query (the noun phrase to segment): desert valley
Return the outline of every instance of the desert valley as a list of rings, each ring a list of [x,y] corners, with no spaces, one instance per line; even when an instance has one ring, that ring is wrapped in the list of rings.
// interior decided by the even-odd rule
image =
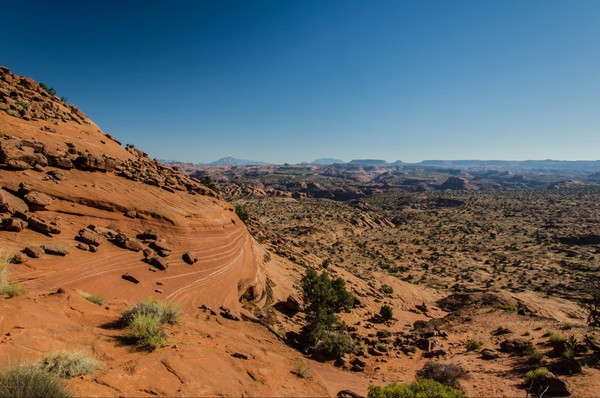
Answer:
[[[395,163],[367,160],[341,164],[229,165],[210,166],[158,161],[133,144],[122,145],[118,137],[106,133],[74,105],[68,105],[47,86],[0,67],[0,371],[0,396],[39,395],[51,382],[56,384],[49,396],[414,396],[596,396],[600,388],[600,230],[600,166],[595,162],[447,162]],[[34,389],[21,392],[12,378],[25,377]]]

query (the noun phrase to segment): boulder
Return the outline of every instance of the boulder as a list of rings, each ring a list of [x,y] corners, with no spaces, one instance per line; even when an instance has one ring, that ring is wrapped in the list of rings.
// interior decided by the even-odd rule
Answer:
[[[24,196],[24,200],[28,205],[30,210],[34,211],[37,210],[43,210],[53,202],[53,199],[49,196],[43,193],[36,191],[31,191]]]
[[[236,321],[240,321],[241,319],[240,315],[236,312],[227,307],[221,306],[220,308],[221,310],[220,315],[225,318],[228,319]]]
[[[93,231],[89,229],[85,228],[80,230],[76,239],[77,240],[83,243],[94,246],[99,246],[101,242],[100,239],[100,235],[94,231]]]
[[[544,396],[557,397],[570,396],[571,393],[566,382],[560,379],[553,374],[549,372],[544,378],[533,381],[531,386],[527,389],[535,394],[537,393],[539,394],[543,393]]]
[[[122,233],[118,233],[114,239],[114,243],[118,246],[128,250],[134,251],[138,252],[144,249],[142,243],[135,239],[133,239]]]
[[[164,270],[168,269],[168,262],[162,258],[160,257],[153,257],[155,258],[151,258],[149,262],[150,262],[151,265],[160,270]]]
[[[523,354],[533,350],[533,344],[530,340],[519,338],[515,339],[509,339],[502,341],[500,345],[501,351],[511,353]]]
[[[76,248],[77,248],[84,251],[90,251],[90,248],[93,246],[80,242],[78,244],[77,242]]]
[[[13,217],[8,219],[4,225],[4,229],[8,231],[19,232],[26,228],[27,228],[28,224],[27,222],[23,220],[18,218]]]
[[[60,234],[61,231],[54,225],[46,221],[41,219],[34,216],[32,216],[27,219],[29,229],[49,235],[52,234]]]
[[[485,360],[491,360],[496,359],[500,357],[500,355],[496,350],[490,349],[483,349],[481,352],[481,358]]]
[[[571,375],[578,374],[582,373],[582,368],[581,364],[577,361],[573,359],[563,358],[549,367],[552,372],[557,374],[564,375]]]
[[[23,213],[27,213],[29,209],[27,205],[23,200],[16,196],[3,189],[0,189],[0,212],[5,212],[12,213],[16,211],[19,211]]]
[[[134,276],[127,273],[122,275],[122,279],[126,280],[127,281],[131,282],[135,284],[137,284],[141,281],[135,277]]]
[[[45,252],[44,249],[38,246],[28,246],[23,249],[24,253],[28,256],[32,258],[37,258],[41,257]]]
[[[183,261],[190,265],[196,263],[198,260],[198,258],[196,254],[188,251],[189,252],[185,252],[182,256]]]
[[[20,264],[26,262],[28,258],[27,256],[22,253],[18,253],[14,255],[12,259],[12,262],[16,264]]]
[[[298,295],[294,293],[291,293],[287,298],[285,302],[285,304],[286,308],[292,311],[301,311],[303,308],[302,301]]]
[[[160,241],[155,241],[150,245],[160,256],[165,257],[171,254],[172,248],[165,240],[158,240]]]
[[[44,251],[46,254],[64,256],[70,253],[69,252],[63,245],[57,244],[45,244],[47,245],[42,245],[41,247]]]

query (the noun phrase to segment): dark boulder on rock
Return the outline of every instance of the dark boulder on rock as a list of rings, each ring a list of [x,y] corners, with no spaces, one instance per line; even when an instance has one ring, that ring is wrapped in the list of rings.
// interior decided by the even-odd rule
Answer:
[[[502,341],[500,345],[501,351],[511,353],[524,354],[533,350],[533,344],[530,340],[519,338],[515,339],[509,339]]]
[[[49,235],[52,234],[60,234],[61,230],[51,223],[41,219],[34,216],[32,216],[27,219],[29,229]]]
[[[138,252],[144,249],[142,243],[135,239],[133,239],[122,233],[118,233],[114,239],[114,243],[118,246],[125,249]]]
[[[141,281],[135,277],[134,276],[127,273],[122,275],[122,279],[126,280],[127,281],[131,282],[135,284],[137,284]]]
[[[94,231],[93,231],[89,229],[85,228],[80,230],[76,239],[77,240],[88,245],[99,246],[101,242],[100,239],[100,235]]]
[[[27,222],[23,220],[18,218],[12,217],[7,220],[4,225],[4,229],[8,231],[17,232],[19,232],[26,228],[27,228],[28,224]]]
[[[32,258],[37,258],[41,257],[45,253],[44,249],[38,246],[28,246],[23,249],[24,253],[28,256]]]
[[[191,265],[197,262],[198,260],[198,258],[196,254],[188,251],[189,252],[185,252],[182,256],[183,261]]]

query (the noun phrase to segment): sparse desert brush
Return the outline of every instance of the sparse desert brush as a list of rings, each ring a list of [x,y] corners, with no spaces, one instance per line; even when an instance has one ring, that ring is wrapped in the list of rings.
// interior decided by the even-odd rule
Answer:
[[[33,365],[28,364],[4,371],[0,375],[0,398],[24,398],[37,397],[60,398],[68,398],[73,396],[61,383],[58,377],[43,370]]]
[[[140,348],[149,350],[151,351],[162,347],[168,342],[168,337],[158,316],[154,314],[147,314],[137,313],[128,325],[129,332],[129,337],[135,341]]]
[[[308,379],[312,377],[312,371],[308,364],[303,360],[299,359],[295,359],[294,362],[294,368],[291,373],[292,373],[298,377]]]
[[[380,313],[379,314],[383,320],[388,321],[386,320],[391,320],[393,317],[393,310],[391,306],[387,305],[383,305],[380,309]]]
[[[462,365],[455,363],[448,363],[446,364],[434,361],[430,361],[425,364],[423,368],[416,372],[417,379],[430,379],[454,388],[458,388],[460,379],[467,376],[468,372]]]
[[[393,383],[386,386],[385,387],[370,385],[368,389],[368,398],[416,398],[420,397],[451,398],[466,398],[465,394],[458,390],[452,387],[444,385],[436,381],[429,379],[421,379],[409,384],[401,384]]]
[[[466,351],[475,351],[483,347],[485,343],[481,340],[470,340],[465,344],[465,348],[468,350]]]
[[[78,351],[75,352],[61,351],[50,354],[39,362],[37,366],[41,369],[47,372],[62,378],[68,378],[91,374],[102,368],[101,364],[94,359],[87,356],[84,352]]]
[[[87,293],[82,291],[80,291],[80,295],[87,300],[91,302],[100,306],[105,304],[106,300],[101,296]]]
[[[543,380],[549,372],[547,368],[543,367],[542,367],[530,371],[526,373],[525,378],[525,383],[530,384],[534,382],[539,382]]]
[[[519,309],[517,307],[513,305],[503,304],[497,304],[492,306],[494,307],[492,308],[508,312],[515,312]]]
[[[121,320],[126,325],[129,330],[129,337],[141,348],[149,350],[153,350],[164,346],[168,340],[163,324],[169,324],[173,325],[179,322],[181,314],[178,308],[156,300],[150,299],[125,310],[122,314]]]
[[[23,290],[20,284],[16,283],[9,283],[9,266],[11,262],[8,254],[4,251],[0,251],[0,294],[5,294],[9,297],[14,297],[22,294]]]
[[[567,340],[566,337],[558,333],[551,331],[547,331],[547,332],[544,336],[544,337],[548,337],[549,342],[552,344],[556,344],[560,342],[563,342]]]
[[[167,323],[173,325],[177,324],[180,320],[181,316],[181,312],[176,306],[167,304],[163,302],[152,299],[147,300],[127,309],[123,311],[121,318],[124,323],[128,325],[132,322],[136,315],[153,315],[157,317],[160,323]]]
[[[379,291],[384,294],[389,295],[393,294],[394,291],[392,287],[386,284],[382,284],[379,290]]]

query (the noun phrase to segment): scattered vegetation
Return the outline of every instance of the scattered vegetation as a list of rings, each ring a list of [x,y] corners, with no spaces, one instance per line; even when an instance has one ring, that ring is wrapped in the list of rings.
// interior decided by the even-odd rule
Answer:
[[[458,388],[460,379],[465,377],[468,373],[468,372],[461,364],[451,363],[446,364],[434,361],[430,361],[425,364],[425,366],[416,373],[417,379],[431,379],[450,387]]]
[[[238,217],[245,223],[247,222],[249,218],[249,214],[247,210],[244,206],[238,205],[236,206],[235,207],[235,211]]]
[[[180,312],[176,307],[170,306],[158,301],[152,300],[148,300],[124,311],[121,318],[123,322],[129,330],[129,338],[133,340],[140,348],[152,351],[167,344],[168,338],[164,324],[169,324],[173,325],[178,323],[180,318]]]
[[[518,310],[516,306],[512,305],[504,304],[498,304],[493,306],[493,308],[500,310],[502,310],[508,312],[515,312]]]
[[[200,183],[217,193],[220,193],[220,190],[218,186],[213,181],[210,176],[204,176],[200,182]]]
[[[0,398],[25,398],[36,397],[59,398],[67,398],[73,396],[61,383],[58,377],[45,371],[34,365],[23,365],[16,368],[7,370],[0,374]]]
[[[391,306],[387,305],[383,305],[380,310],[379,314],[384,321],[387,321],[392,319],[393,317],[393,310]]]
[[[466,343],[465,347],[467,351],[476,351],[480,349],[484,346],[485,343],[481,340],[470,340]]]
[[[344,280],[338,277],[332,281],[324,270],[319,276],[315,270],[308,268],[301,280],[302,293],[305,305],[305,310],[307,323],[303,329],[303,336],[308,340],[309,348],[315,353],[330,356],[338,357],[352,350],[353,342],[347,332],[347,326],[335,313],[344,310],[349,310],[353,307],[354,299],[346,289]]]
[[[91,374],[102,368],[99,362],[94,359],[89,357],[84,353],[80,351],[74,352],[61,351],[61,352],[52,353],[37,364],[39,368],[47,372],[62,378],[68,378]]]
[[[44,90],[49,94],[53,96],[56,96],[57,92],[56,91],[53,87],[49,87],[44,83],[39,83],[40,87]]]
[[[304,361],[300,359],[295,359],[294,362],[294,369],[292,370],[292,374],[293,374],[300,378],[308,379],[312,377],[312,371],[308,364]]]
[[[0,254],[0,294],[5,294],[9,297],[14,297],[18,295],[22,294],[23,290],[20,284],[16,283],[10,283],[8,275],[10,262],[9,257],[6,252],[2,251]]]
[[[589,326],[596,327],[600,327],[600,277],[594,276],[589,284],[588,291],[589,298],[586,306],[588,311],[588,315],[587,322]]]
[[[368,389],[368,398],[466,398],[465,394],[455,388],[444,385],[436,381],[429,379],[421,379],[409,384],[401,384],[393,383],[386,386],[385,387],[370,385]]]
[[[102,296],[91,294],[81,291],[80,293],[82,297],[91,302],[100,306],[105,305],[106,301]]]
[[[530,385],[535,382],[541,382],[546,376],[549,372],[547,368],[543,367],[542,367],[530,371],[526,373],[525,378],[525,382]]]
[[[392,287],[386,284],[384,284],[380,287],[379,291],[384,294],[389,295],[393,294],[393,292],[394,292]]]

